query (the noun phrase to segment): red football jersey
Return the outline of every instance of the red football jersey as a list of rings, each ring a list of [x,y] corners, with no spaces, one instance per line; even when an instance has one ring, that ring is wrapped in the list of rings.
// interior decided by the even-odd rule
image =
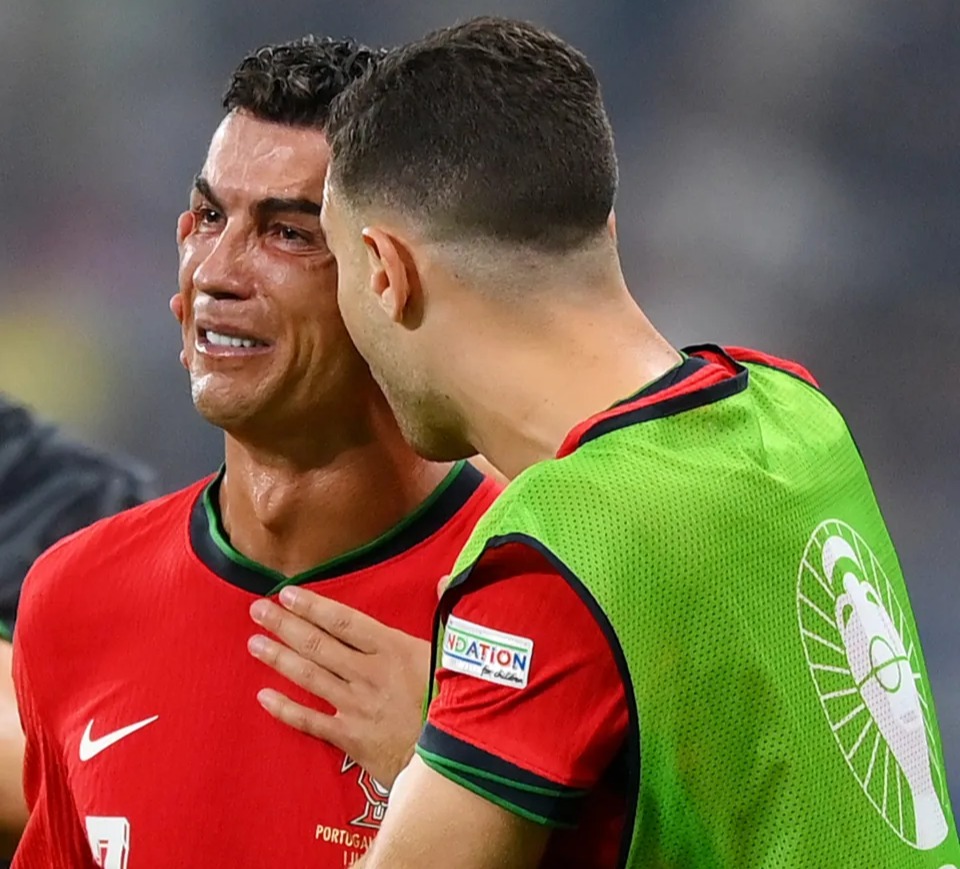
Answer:
[[[283,578],[245,558],[230,546],[217,511],[219,476],[99,523],[58,544],[37,562],[26,581],[15,639],[15,679],[27,744],[24,780],[31,817],[14,862],[16,869],[190,867],[347,867],[357,862],[379,827],[386,805],[386,791],[340,750],[276,722],[256,701],[258,689],[272,687],[307,705],[320,703],[248,655],[246,643],[257,630],[247,612],[254,598],[275,593]],[[371,544],[297,577],[298,583],[411,634],[429,639],[440,573],[451,566],[474,525],[499,490],[469,465],[460,464],[414,514]]]

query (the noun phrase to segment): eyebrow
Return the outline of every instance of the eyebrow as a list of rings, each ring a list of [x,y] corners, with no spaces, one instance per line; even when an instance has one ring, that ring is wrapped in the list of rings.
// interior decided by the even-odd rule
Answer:
[[[322,209],[321,205],[309,198],[279,198],[271,197],[259,201],[255,206],[255,211],[261,215],[296,212],[318,217],[320,216]]]
[[[255,203],[253,209],[255,214],[261,219],[275,214],[296,212],[320,218],[322,208],[320,204],[308,198],[290,198],[268,197]],[[194,189],[206,199],[219,211],[225,211],[223,206],[214,193],[209,183],[202,175],[198,174],[194,180]]]
[[[207,179],[201,174],[197,174],[194,179],[193,189],[197,191],[202,196],[219,211],[223,211],[224,209],[221,203],[214,193]]]

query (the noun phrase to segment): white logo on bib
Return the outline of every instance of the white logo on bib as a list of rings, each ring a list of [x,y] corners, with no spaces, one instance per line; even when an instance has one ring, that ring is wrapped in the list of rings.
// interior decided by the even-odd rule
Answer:
[[[932,849],[945,840],[949,828],[943,808],[946,792],[943,762],[931,731],[929,690],[923,680],[917,640],[905,612],[881,564],[862,537],[846,523],[830,519],[817,527],[807,544],[799,571],[797,589],[798,622],[805,654],[826,718],[847,764],[873,806],[902,840],[920,851]]]

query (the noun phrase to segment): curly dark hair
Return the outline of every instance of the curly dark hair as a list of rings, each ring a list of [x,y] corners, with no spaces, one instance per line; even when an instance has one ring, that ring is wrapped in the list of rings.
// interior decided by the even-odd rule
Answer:
[[[243,59],[234,72],[223,99],[223,105],[228,111],[243,110],[261,119],[293,126],[310,126],[323,127],[327,122],[332,101],[352,83],[363,75],[386,53],[384,49],[370,48],[351,39],[336,39],[309,35],[286,43],[265,45]]]
[[[555,251],[570,250],[601,233],[612,209],[617,185],[617,167],[612,131],[604,107],[597,78],[583,54],[555,35],[530,23],[484,16],[434,33],[387,54],[370,72],[336,99],[325,131],[332,145],[332,172],[336,184],[356,207],[380,203],[415,215],[437,239],[489,238]]]

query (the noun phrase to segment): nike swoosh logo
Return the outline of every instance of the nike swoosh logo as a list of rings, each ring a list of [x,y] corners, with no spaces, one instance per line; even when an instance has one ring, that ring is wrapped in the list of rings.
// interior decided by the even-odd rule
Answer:
[[[92,739],[91,735],[94,719],[90,720],[82,736],[79,747],[79,757],[81,762],[86,762],[121,740],[152,723],[158,719],[159,715],[155,715],[114,731],[96,739]]]

